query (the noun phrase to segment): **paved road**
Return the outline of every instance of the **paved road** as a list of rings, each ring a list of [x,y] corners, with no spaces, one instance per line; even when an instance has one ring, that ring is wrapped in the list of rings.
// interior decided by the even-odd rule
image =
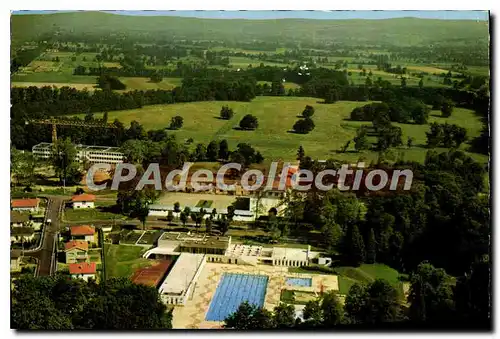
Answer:
[[[46,219],[50,219],[51,223],[44,227],[41,244],[37,249],[30,251],[25,251],[23,255],[34,257],[38,259],[38,264],[36,274],[38,276],[46,276],[51,275],[55,272],[56,266],[55,250],[57,243],[57,235],[60,229],[60,213],[63,205],[64,199],[63,197],[49,197],[46,213]]]

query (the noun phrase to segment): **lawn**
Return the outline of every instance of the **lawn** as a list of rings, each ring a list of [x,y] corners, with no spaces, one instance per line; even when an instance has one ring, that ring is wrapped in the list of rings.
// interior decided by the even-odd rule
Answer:
[[[317,294],[313,292],[309,292],[294,290],[281,290],[280,301],[289,304],[305,305],[308,301],[314,300],[317,298]]]
[[[123,91],[134,90],[153,90],[157,89],[170,90],[178,86],[181,86],[182,82],[182,78],[164,78],[160,83],[151,82],[149,78],[143,77],[119,77],[120,81],[128,87]]]
[[[370,122],[357,122],[348,120],[351,112],[354,108],[368,104],[369,102],[340,101],[333,104],[323,104],[321,99],[302,97],[257,97],[250,102],[242,102],[222,101],[183,103],[167,105],[154,105],[137,109],[109,112],[109,120],[118,119],[127,125],[133,120],[137,120],[148,130],[168,127],[173,116],[180,115],[185,119],[182,129],[168,132],[175,135],[181,143],[191,137],[194,141],[190,146],[194,148],[197,143],[206,144],[212,140],[226,139],[233,150],[241,142],[249,143],[263,154],[266,160],[282,160],[294,161],[298,147],[302,144],[307,155],[319,159],[333,158],[342,161],[356,161],[361,157],[368,162],[379,158],[376,151],[355,152],[353,142],[345,153],[338,152],[346,142],[353,139],[359,126]],[[395,157],[422,162],[428,149],[424,147],[426,142],[426,133],[429,129],[429,125],[395,124],[403,129],[403,143],[410,136],[415,139],[414,146],[410,149],[403,147],[394,150]],[[483,124],[473,111],[457,107],[450,118],[441,118],[438,111],[431,112],[429,122],[453,123],[467,128],[469,139],[479,135]],[[311,105],[316,109],[313,117],[316,127],[313,131],[305,135],[290,133],[291,128],[306,105]],[[259,127],[254,131],[243,131],[234,129],[245,114],[254,114],[259,120]],[[230,121],[218,119],[222,105],[227,105],[234,110],[235,115]],[[473,157],[482,162],[488,161],[486,156],[470,153]],[[469,146],[465,144],[460,147],[465,151]]]
[[[372,282],[376,279],[382,279],[386,280],[398,289],[398,290],[402,295],[402,283],[399,278],[400,276],[399,272],[383,264],[363,264],[358,267],[343,266],[339,267],[335,267],[335,271],[339,274],[339,292],[342,294],[347,294],[351,286],[355,283],[366,284]]]
[[[64,212],[64,220],[67,222],[79,222],[97,220],[116,220],[125,219],[126,217],[122,215],[113,213],[111,212],[103,211],[99,208],[89,209],[77,209],[67,208]]]
[[[104,251],[106,267],[106,278],[117,277],[130,277],[133,272],[138,268],[150,266],[152,261],[141,257],[145,250],[143,247],[130,245],[124,245],[104,244]]]

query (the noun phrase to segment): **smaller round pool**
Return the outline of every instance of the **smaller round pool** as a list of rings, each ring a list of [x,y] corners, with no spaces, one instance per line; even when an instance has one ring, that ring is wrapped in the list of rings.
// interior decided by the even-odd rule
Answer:
[[[310,278],[302,278],[292,277],[288,277],[286,280],[286,284],[290,286],[296,286],[307,287],[311,287],[312,285],[312,279]]]

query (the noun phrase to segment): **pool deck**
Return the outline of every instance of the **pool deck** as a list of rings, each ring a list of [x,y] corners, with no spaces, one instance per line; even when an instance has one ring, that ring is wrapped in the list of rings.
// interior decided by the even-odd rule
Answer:
[[[304,274],[288,273],[288,267],[260,265],[255,266],[211,263],[206,263],[199,277],[191,295],[189,296],[185,306],[178,306],[174,308],[173,315],[173,329],[208,329],[221,328],[224,322],[206,321],[205,317],[210,305],[211,300],[216,290],[220,279],[224,273],[237,273],[261,275],[265,275],[269,277],[264,304],[264,308],[271,310],[280,303],[281,289],[290,289],[319,292],[323,286],[323,291],[332,290],[338,290],[338,281],[337,276],[333,275]],[[312,287],[286,286],[286,277],[297,277],[312,278]]]

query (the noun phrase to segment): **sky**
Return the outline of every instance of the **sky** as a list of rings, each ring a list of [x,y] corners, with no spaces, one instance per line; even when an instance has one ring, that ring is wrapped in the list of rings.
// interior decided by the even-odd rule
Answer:
[[[411,17],[431,19],[458,20],[480,20],[484,21],[488,20],[488,12],[484,11],[390,11],[363,11],[359,10],[357,11],[108,11],[106,12],[124,15],[157,16],[175,16],[205,18],[224,19],[269,19],[292,18],[321,19],[385,19],[392,18]],[[32,14],[55,13],[59,11],[14,11],[13,14]]]

